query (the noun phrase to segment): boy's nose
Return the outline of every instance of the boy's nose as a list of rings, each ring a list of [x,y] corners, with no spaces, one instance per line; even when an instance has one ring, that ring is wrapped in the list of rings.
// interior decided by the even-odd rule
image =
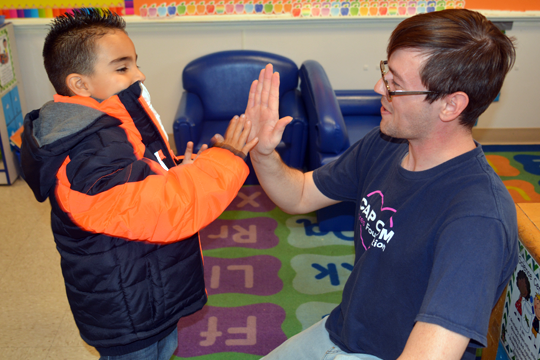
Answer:
[[[139,81],[144,82],[146,78],[144,74],[141,70],[137,68],[136,81]]]

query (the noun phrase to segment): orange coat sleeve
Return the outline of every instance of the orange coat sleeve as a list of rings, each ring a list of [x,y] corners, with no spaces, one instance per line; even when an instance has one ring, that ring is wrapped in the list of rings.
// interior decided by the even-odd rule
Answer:
[[[68,157],[57,174],[56,198],[61,207],[79,227],[86,231],[134,240],[146,241],[158,243],[168,243],[182,240],[196,233],[218,217],[234,199],[249,173],[248,167],[241,158],[224,149],[212,148],[202,153],[193,164],[176,166],[167,171],[161,168],[155,161],[144,158],[139,160],[147,163],[154,173],[139,181],[127,182],[96,194],[90,195],[72,190],[66,172],[66,168],[69,161]]]

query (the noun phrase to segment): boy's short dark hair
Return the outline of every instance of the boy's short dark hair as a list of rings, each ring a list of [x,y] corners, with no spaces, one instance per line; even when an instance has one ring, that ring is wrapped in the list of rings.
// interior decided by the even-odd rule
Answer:
[[[73,14],[66,13],[54,19],[45,40],[43,51],[44,65],[50,81],[59,95],[68,96],[72,95],[65,81],[68,75],[74,73],[85,75],[89,75],[93,73],[96,58],[95,47],[96,40],[108,33],[115,30],[125,31],[125,22],[122,17],[108,10],[92,8],[73,9]]]
[[[462,9],[453,9],[427,13],[411,17],[400,23],[392,33],[387,50],[388,59],[398,49],[415,49],[428,57],[420,71],[421,80],[426,89],[435,92],[426,96],[426,101],[432,102],[458,91],[465,92],[469,98],[469,104],[461,114],[460,123],[469,128],[473,127],[477,119],[488,107],[499,93],[506,75],[515,62],[515,49],[512,41],[490,21],[478,12]]]

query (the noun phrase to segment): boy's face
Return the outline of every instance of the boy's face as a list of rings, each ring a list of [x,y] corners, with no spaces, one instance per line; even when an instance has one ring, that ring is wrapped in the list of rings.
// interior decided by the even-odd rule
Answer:
[[[108,33],[96,41],[96,59],[93,74],[85,77],[85,84],[91,96],[97,99],[104,100],[114,95],[127,88],[135,82],[139,81],[144,82],[145,76],[137,66],[137,56],[134,45],[128,35],[122,31],[118,30]]]

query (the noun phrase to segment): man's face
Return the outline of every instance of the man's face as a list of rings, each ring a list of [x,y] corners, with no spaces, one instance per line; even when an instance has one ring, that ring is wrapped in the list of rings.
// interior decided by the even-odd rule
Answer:
[[[398,138],[413,140],[422,139],[429,136],[431,130],[438,120],[438,112],[437,101],[432,104],[425,101],[426,94],[414,95],[392,96],[392,102],[388,99],[383,80],[381,78],[375,86],[375,91],[382,95],[381,104],[382,102],[381,112],[382,118],[380,127],[382,132],[387,135]],[[426,57],[417,51],[407,49],[394,52],[388,61],[388,72],[385,76],[389,84],[391,90],[423,91],[427,90],[421,82],[419,71]]]
[[[102,100],[104,100],[114,95],[127,88],[135,82],[145,80],[145,75],[137,68],[137,56],[134,45],[129,37],[123,31],[117,30],[108,33],[96,41],[96,59],[93,74],[85,77],[85,83],[92,97]]]

